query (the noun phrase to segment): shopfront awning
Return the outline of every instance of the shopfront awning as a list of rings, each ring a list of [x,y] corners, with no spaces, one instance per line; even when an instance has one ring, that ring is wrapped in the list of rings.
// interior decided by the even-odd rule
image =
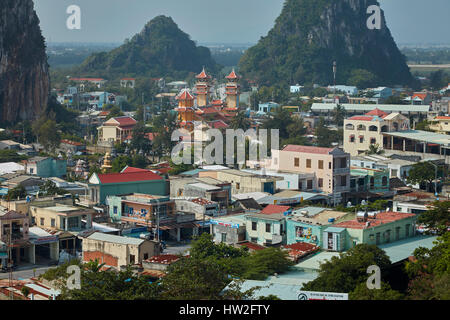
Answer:
[[[171,223],[159,226],[160,230],[170,230],[180,228],[197,228],[201,226],[197,223],[193,222],[190,222],[186,223]]]

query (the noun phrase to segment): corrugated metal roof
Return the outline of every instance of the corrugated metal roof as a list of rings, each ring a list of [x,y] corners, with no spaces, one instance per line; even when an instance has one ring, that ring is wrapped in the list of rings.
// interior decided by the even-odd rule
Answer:
[[[339,104],[347,111],[355,111],[368,112],[373,110],[377,108],[383,111],[388,112],[405,112],[403,113],[412,112],[428,112],[431,106],[427,105],[392,105],[370,104]],[[337,108],[337,104],[333,103],[313,103],[311,110],[314,111],[318,111],[325,110],[323,111],[333,110]]]
[[[409,139],[420,141],[425,141],[423,142],[445,145],[450,146],[450,136],[448,135],[425,131],[417,130],[406,130],[408,131],[388,132],[384,132],[383,134]]]
[[[119,236],[101,233],[100,232],[96,232],[87,237],[87,239],[101,241],[109,242],[113,243],[124,244],[135,245],[139,245],[144,242],[144,240],[135,238]]]
[[[389,257],[392,263],[395,263],[404,260],[413,255],[414,250],[419,247],[424,247],[429,249],[434,246],[433,242],[438,238],[435,236],[423,236],[419,236],[402,240],[387,244],[383,244],[378,246],[379,248],[384,250]]]

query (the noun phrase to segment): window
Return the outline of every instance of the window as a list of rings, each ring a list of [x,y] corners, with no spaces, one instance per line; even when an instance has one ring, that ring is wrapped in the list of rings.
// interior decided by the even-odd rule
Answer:
[[[370,144],[375,144],[376,142],[376,138],[371,138],[370,140]]]
[[[345,158],[340,158],[340,168],[347,168],[347,159]]]
[[[318,167],[319,169],[323,169],[324,167],[324,161],[323,160],[319,160],[318,163]]]
[[[307,168],[311,168],[311,159],[307,159],[306,162],[306,166]]]
[[[341,176],[341,186],[345,187],[346,185],[347,187],[347,176]]]
[[[329,163],[329,169],[333,168],[332,167],[332,163],[330,161]]]
[[[304,228],[300,226],[296,226],[295,230],[296,232],[296,237],[299,238],[304,236]]]
[[[318,181],[318,187],[321,188],[323,187],[323,178],[319,178]]]
[[[370,180],[370,187],[373,188],[374,188],[374,179],[375,181],[374,177],[371,177]]]
[[[45,219],[44,218],[40,218],[40,225],[43,226],[44,224]]]
[[[410,224],[407,224],[405,227],[405,237],[409,237]]]
[[[133,214],[134,212],[134,208],[133,207],[129,207],[129,214]]]
[[[255,231],[257,230],[257,222],[252,222],[252,230]]]
[[[299,163],[299,158],[294,158],[294,165],[295,167],[299,167],[300,166]]]
[[[144,257],[144,260],[147,260],[149,255],[147,254],[149,253],[145,253],[143,257]]]
[[[364,136],[359,136],[359,140],[361,144],[362,143],[364,142]]]
[[[221,236],[221,242],[225,243],[226,242],[227,234],[226,233],[222,233]]]
[[[33,174],[34,172],[34,168],[30,168],[30,174]]]
[[[236,190],[239,190],[240,188],[240,183],[236,183]]]
[[[382,184],[383,186],[387,186],[388,182],[388,179],[385,175],[382,179]]]
[[[271,231],[271,224],[270,223],[266,223],[266,225],[265,229],[267,233],[270,233]]]
[[[251,239],[250,237],[250,240],[251,242],[256,243],[257,242],[257,238],[252,237]]]
[[[369,127],[369,131],[376,132],[378,131],[378,127],[373,125]]]
[[[345,129],[348,130],[354,130],[354,125],[352,124],[346,124]]]
[[[312,180],[308,180],[307,183],[307,189],[309,190],[313,188],[313,181]]]
[[[355,141],[355,135],[350,135],[349,141],[350,143],[354,143]]]
[[[116,214],[117,214],[118,208],[119,207],[115,206],[113,208],[113,213]]]
[[[135,256],[134,255],[130,255],[130,264],[134,264],[135,262]]]
[[[272,244],[272,240],[267,239],[265,243],[267,244],[265,245],[271,245]]]
[[[362,125],[358,125],[357,130],[364,131],[366,130],[366,126]]]
[[[51,227],[55,227],[55,222],[56,222],[54,218],[52,218],[51,221]]]

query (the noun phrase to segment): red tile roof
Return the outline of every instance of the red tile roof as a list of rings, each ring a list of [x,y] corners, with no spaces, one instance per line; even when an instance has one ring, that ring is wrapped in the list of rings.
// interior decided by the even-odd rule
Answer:
[[[365,114],[367,116],[377,116],[381,118],[383,118],[389,114],[377,108],[375,108],[375,109]]]
[[[180,257],[176,255],[170,254],[163,254],[165,255],[154,256],[149,259],[145,260],[145,262],[152,263],[166,264],[170,264],[180,259]]]
[[[101,78],[71,78],[68,80],[75,81],[102,81],[105,79]]]
[[[61,143],[66,144],[77,146],[81,146],[84,144],[82,143],[73,141],[64,139],[65,140],[61,140]]]
[[[310,146],[294,145],[288,145],[282,150],[284,151],[297,152],[307,153],[322,154],[328,154],[334,149],[332,148],[327,148]]]
[[[236,79],[240,77],[236,74],[234,68],[231,73],[225,78],[230,79]]]
[[[290,206],[284,206],[278,205],[270,204],[264,208],[261,212],[261,214],[272,214],[283,213],[290,209]]]
[[[383,224],[392,222],[407,218],[417,216],[411,213],[391,212],[384,212],[377,214],[375,219],[368,218],[370,219],[366,220],[371,224],[367,227],[365,222],[360,222],[356,220],[345,221],[337,224],[333,225],[333,227],[349,228],[354,229],[365,229],[369,228]]]
[[[196,113],[201,114],[214,114],[219,112],[219,110],[218,110],[214,107],[203,107],[205,108],[201,108],[196,111]]]
[[[252,250],[261,250],[266,249],[265,247],[258,244],[257,244],[250,242],[247,241],[247,242],[238,243],[238,245],[247,247],[248,248]]]
[[[208,75],[207,74],[205,70],[204,68],[201,73],[196,76],[197,79],[208,79],[212,77]]]
[[[130,117],[126,116],[121,116],[123,117],[115,117],[114,120],[118,122],[119,122],[120,126],[131,126],[136,124],[137,122],[136,120]]]
[[[366,121],[371,121],[375,118],[372,116],[354,116],[352,117],[347,120],[351,120]]]
[[[438,116],[434,119],[437,120],[450,120],[450,116]]]
[[[216,120],[218,121],[214,121],[208,122],[208,125],[212,128],[217,129],[228,128],[229,126],[229,125],[225,123],[225,122],[221,120]]]
[[[319,247],[313,244],[305,242],[299,242],[292,244],[283,246],[283,248],[297,251],[310,252],[319,249]]]
[[[162,177],[150,171],[140,172],[120,173],[98,174],[99,181],[103,184],[117,183],[134,182],[143,181],[160,180],[164,179]]]
[[[416,98],[416,97],[422,99],[420,100],[424,100],[427,96],[429,94],[425,93],[417,93],[412,96],[413,99]]]
[[[183,89],[180,93],[176,98],[178,100],[194,100],[194,97],[191,95],[187,89]]]
[[[105,116],[109,115],[110,111],[103,111],[99,113],[99,116]]]
[[[128,166],[124,168],[121,172],[121,173],[125,173],[142,172],[147,172],[150,170],[133,167],[130,167]]]

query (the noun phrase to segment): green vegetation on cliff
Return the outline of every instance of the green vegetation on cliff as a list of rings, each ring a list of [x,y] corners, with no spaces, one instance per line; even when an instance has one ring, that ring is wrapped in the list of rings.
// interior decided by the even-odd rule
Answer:
[[[369,16],[366,12],[368,6],[378,4],[377,0],[286,0],[280,16],[276,19],[274,27],[269,32],[267,36],[261,38],[258,44],[246,51],[239,63],[240,72],[248,78],[256,79],[262,84],[269,85],[275,83],[291,84],[296,83],[315,83],[326,85],[333,83],[333,74],[332,69],[333,61],[337,61],[337,83],[344,83],[358,85],[363,87],[377,85],[412,84],[413,79],[403,56],[396,45],[387,26],[382,12],[382,26],[380,30],[369,30],[365,24]]]

